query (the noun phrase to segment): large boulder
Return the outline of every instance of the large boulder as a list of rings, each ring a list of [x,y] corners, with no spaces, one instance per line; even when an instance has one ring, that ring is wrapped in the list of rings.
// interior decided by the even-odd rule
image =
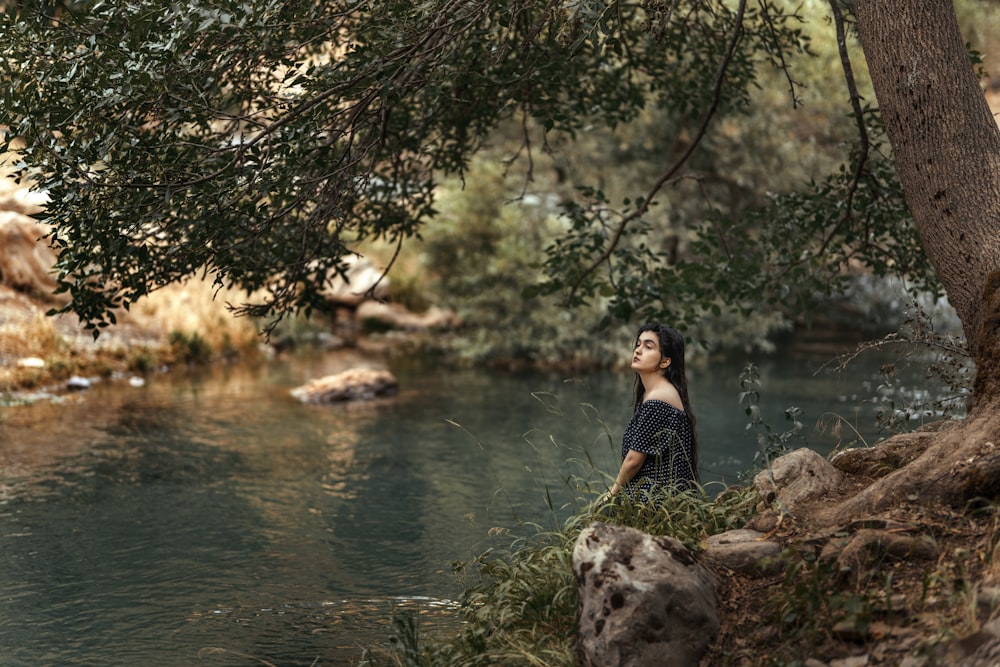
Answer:
[[[293,396],[306,403],[331,403],[355,400],[368,400],[383,396],[394,394],[398,389],[398,380],[387,370],[367,368],[354,368],[336,374],[315,379],[291,391]]]
[[[631,527],[613,526],[598,522],[585,529],[576,541],[573,554],[573,566],[579,587],[581,610],[579,633],[580,660],[585,665],[608,667],[688,667],[698,664],[719,631],[715,579],[682,544],[673,538],[651,536]]]

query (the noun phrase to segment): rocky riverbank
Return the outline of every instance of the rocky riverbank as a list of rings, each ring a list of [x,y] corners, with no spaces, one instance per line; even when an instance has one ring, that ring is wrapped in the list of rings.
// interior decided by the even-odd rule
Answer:
[[[233,316],[224,304],[244,302],[249,296],[234,290],[219,290],[213,285],[196,279],[162,288],[116,315],[117,323],[102,330],[97,340],[72,314],[46,315],[68,303],[54,292],[57,285],[52,272],[57,258],[42,239],[46,229],[30,217],[41,210],[41,197],[0,178],[0,395],[65,390],[103,379],[132,378],[183,364],[228,361],[269,354],[302,340],[318,341],[330,346],[361,344],[361,330],[420,332],[453,329],[461,324],[452,312],[433,307],[422,313],[413,313],[396,304],[383,303],[388,282],[375,266],[360,260],[349,269],[349,282],[341,281],[325,290],[331,306],[329,315],[312,323],[293,319],[268,340],[260,332],[259,323]]]

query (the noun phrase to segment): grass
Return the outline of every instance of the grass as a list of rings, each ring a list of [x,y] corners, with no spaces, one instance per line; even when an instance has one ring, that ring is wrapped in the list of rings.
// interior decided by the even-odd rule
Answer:
[[[255,355],[262,341],[254,321],[232,317],[224,304],[241,300],[245,296],[233,291],[216,291],[209,282],[191,280],[184,284],[169,286],[141,300],[126,314],[119,315],[119,325],[102,333],[96,341],[78,325],[72,315],[48,316],[44,314],[52,305],[15,293],[5,296],[3,303],[3,316],[0,320],[0,393],[43,388],[61,382],[74,375],[105,378],[128,373],[144,374],[177,364],[208,364],[219,360]],[[41,360],[41,364],[24,364],[30,358]]]
[[[467,586],[458,610],[458,630],[454,635],[419,638],[413,620],[402,615],[393,620],[396,630],[388,650],[366,650],[359,665],[370,666],[427,667],[439,665],[488,666],[493,665],[554,667],[576,665],[576,619],[579,602],[577,583],[572,568],[572,552],[579,533],[595,521],[639,528],[651,534],[672,536],[697,553],[708,535],[741,526],[752,511],[756,495],[749,489],[732,489],[712,498],[702,490],[675,496],[664,494],[652,503],[633,502],[624,497],[616,502],[591,501],[585,508],[569,517],[559,530],[544,531],[533,525],[535,532],[517,539],[506,549],[489,551],[474,560],[456,564],[456,572],[477,580]],[[605,491],[588,484],[577,489],[580,497],[600,497]]]
[[[252,349],[261,343],[257,325],[247,318],[236,318],[226,308],[227,303],[237,304],[249,298],[244,292],[232,289],[219,289],[207,281],[192,279],[180,284],[168,285],[149,296],[131,309],[137,321],[144,327],[167,333],[172,344],[180,343],[195,361],[203,361],[214,356],[227,356],[238,352]]]

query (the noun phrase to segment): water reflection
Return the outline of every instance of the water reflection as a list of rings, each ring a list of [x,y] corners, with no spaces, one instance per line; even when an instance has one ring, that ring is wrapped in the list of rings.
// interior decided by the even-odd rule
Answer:
[[[577,486],[591,482],[597,492],[617,468],[619,440],[630,409],[630,377],[614,372],[574,378],[539,374],[506,375],[399,368],[400,395],[380,403],[328,406],[302,405],[288,395],[291,387],[364,361],[331,354],[180,377],[153,377],[142,388],[102,386],[57,405],[47,403],[0,409],[0,530],[6,566],[0,572],[0,649],[5,665],[73,664],[248,665],[250,656],[283,665],[350,664],[362,649],[388,640],[393,609],[413,609],[426,632],[450,627],[450,609],[462,586],[449,566],[510,540],[502,534],[522,520],[555,527],[582,502]],[[706,481],[734,481],[757,452],[738,404],[740,363],[691,370],[692,397],[698,414]],[[814,374],[818,363],[785,359],[762,367],[768,421],[780,428],[784,407],[801,406],[812,444],[822,450],[836,446],[838,437],[812,429],[821,414],[851,405],[836,398],[859,387],[859,379]],[[846,415],[873,439],[870,414]]]

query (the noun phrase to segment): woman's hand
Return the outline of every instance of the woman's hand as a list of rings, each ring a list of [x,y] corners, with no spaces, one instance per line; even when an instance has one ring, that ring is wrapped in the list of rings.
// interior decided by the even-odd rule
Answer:
[[[600,504],[607,504],[613,501],[615,496],[620,492],[623,487],[617,479],[611,487],[608,493],[603,496],[600,501]]]

